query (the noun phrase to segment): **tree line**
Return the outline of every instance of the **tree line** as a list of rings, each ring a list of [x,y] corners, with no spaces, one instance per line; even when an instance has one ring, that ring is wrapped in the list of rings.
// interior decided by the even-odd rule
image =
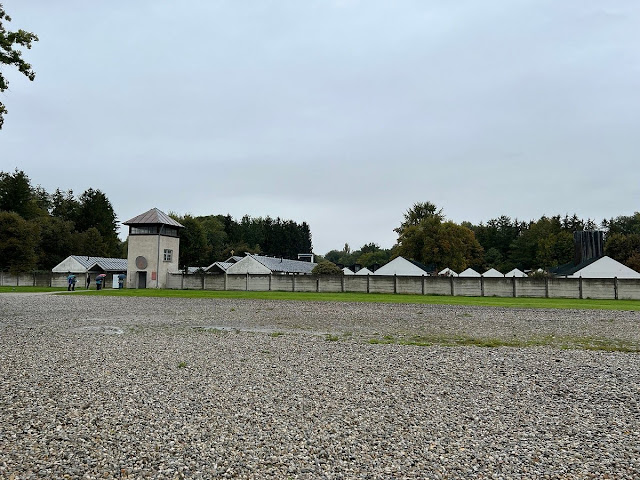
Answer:
[[[358,264],[373,270],[399,255],[439,269],[448,267],[459,272],[470,266],[480,272],[492,267],[504,273],[514,268],[525,270],[548,269],[574,260],[573,231],[601,229],[605,232],[604,254],[640,272],[640,212],[604,220],[599,224],[590,219],[584,220],[575,216],[544,216],[537,220],[523,221],[503,216],[475,225],[469,222],[456,223],[446,219],[443,211],[430,202],[415,203],[406,213],[395,232],[399,235],[396,243],[391,249],[384,249],[372,241],[353,251],[347,243],[341,250],[331,250],[323,257],[328,261],[347,266]],[[26,173],[17,169],[13,172],[0,172],[0,269],[17,271],[49,270],[71,254],[110,257],[127,257],[126,242],[119,241],[117,218],[110,202],[104,193],[91,187],[77,196],[70,190],[49,193],[39,186],[34,187]],[[228,215],[195,216],[170,214],[182,224],[179,267],[196,266],[203,267],[233,255],[242,255],[246,252],[296,259],[298,253],[312,253],[312,238],[309,225],[279,218],[243,216],[239,221]]]
[[[382,249],[374,243],[366,244],[360,249],[352,252],[347,243],[342,250],[332,250],[325,255],[326,260],[343,265],[357,264],[372,269],[400,255],[419,262],[438,270],[448,267],[458,272],[470,267],[480,272],[493,268],[505,273],[513,269],[548,271],[551,267],[572,263],[575,254],[573,232],[583,230],[602,230],[605,234],[604,254],[640,272],[640,211],[630,216],[620,216],[604,220],[599,224],[590,219],[584,220],[575,215],[542,216],[539,220],[522,221],[503,216],[475,225],[469,222],[456,223],[446,218],[442,210],[430,202],[415,203],[404,215],[400,226],[394,230],[399,235],[396,244],[390,249]]]
[[[180,246],[179,265],[181,269],[190,266],[205,267],[217,261],[223,260],[233,255],[242,256],[246,253],[260,254],[295,259],[299,253],[310,253],[312,249],[312,241],[310,227],[305,221],[300,224],[291,220],[284,220],[280,218],[262,217],[253,218],[245,214],[239,222],[229,215],[181,216],[171,212],[171,216],[185,227],[180,233]]]
[[[77,197],[72,190],[56,190],[51,194],[39,186],[33,186],[29,177],[17,168],[14,172],[0,172],[0,270],[23,272],[38,270],[49,270],[70,255],[127,258],[127,244],[119,240],[117,217],[107,196],[99,190],[90,188]],[[242,255],[246,252],[296,259],[298,253],[310,253],[312,249],[310,226],[305,222],[299,224],[291,220],[244,216],[239,222],[228,215],[195,216],[171,214],[173,218],[182,224],[179,263],[181,268],[192,266],[206,266],[235,254]]]
[[[77,197],[72,190],[63,191],[58,189],[50,195],[40,186],[33,187],[27,174],[16,169],[13,173],[0,172],[0,269],[15,272],[23,272],[37,270],[49,270],[71,254],[93,256],[116,257],[122,256],[123,245],[118,237],[116,215],[110,202],[104,193],[97,189],[89,188]]]

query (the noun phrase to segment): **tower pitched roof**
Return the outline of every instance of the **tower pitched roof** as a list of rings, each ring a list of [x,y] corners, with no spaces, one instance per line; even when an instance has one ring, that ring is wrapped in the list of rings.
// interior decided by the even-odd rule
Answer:
[[[145,225],[149,224],[158,225],[167,225],[181,228],[185,227],[157,208],[154,207],[148,211],[122,223],[125,225]]]

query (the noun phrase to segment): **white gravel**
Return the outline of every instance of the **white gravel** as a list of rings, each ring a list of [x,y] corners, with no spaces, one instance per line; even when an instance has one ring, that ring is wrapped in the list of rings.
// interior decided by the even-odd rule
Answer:
[[[0,300],[0,478],[272,478],[276,479],[497,478],[640,478],[640,354],[546,347],[496,348],[370,344],[369,339],[454,338],[461,337],[527,341],[536,338],[590,339],[640,344],[640,315],[636,312],[535,310],[417,305],[94,297],[75,295],[2,294]]]

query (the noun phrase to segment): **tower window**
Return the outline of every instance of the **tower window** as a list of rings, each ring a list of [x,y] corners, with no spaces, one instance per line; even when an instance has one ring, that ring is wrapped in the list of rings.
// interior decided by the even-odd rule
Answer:
[[[171,262],[172,260],[173,254],[173,250],[171,249],[164,249],[164,261],[167,262]]]

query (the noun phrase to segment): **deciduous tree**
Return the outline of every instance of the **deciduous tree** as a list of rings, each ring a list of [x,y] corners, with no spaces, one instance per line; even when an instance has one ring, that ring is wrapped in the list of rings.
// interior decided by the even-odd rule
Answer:
[[[117,234],[117,218],[111,203],[103,192],[89,188],[80,196],[77,208],[75,212],[74,219],[76,230],[83,232],[91,228],[96,228],[100,234],[103,246],[103,252],[99,255],[109,257],[117,255],[120,250],[120,243]]]
[[[0,172],[0,210],[11,211],[18,213],[23,219],[28,220],[47,214],[47,195],[41,187],[33,188],[30,179],[23,171],[17,169],[12,173]]]
[[[324,260],[318,263],[312,270],[312,274],[319,275],[342,275],[343,273],[341,269],[335,264],[329,261]]]
[[[415,204],[404,216],[404,219],[400,227],[394,230],[398,233],[397,249],[396,253],[401,256],[418,261],[425,264],[432,264],[439,268],[448,267],[458,271],[464,270],[469,266],[474,266],[480,263],[482,258],[482,248],[476,239],[474,233],[468,228],[450,221],[445,221],[441,210],[429,202]]]
[[[21,29],[14,32],[9,30],[4,25],[12,20],[6,13],[0,2],[0,64],[5,65],[14,66],[32,82],[36,77],[31,65],[22,58],[22,52],[18,49],[22,47],[30,49],[33,42],[38,41],[38,37],[34,34]],[[0,67],[0,93],[7,91],[9,83],[2,73],[2,69]],[[4,122],[4,116],[7,112],[5,105],[0,101],[0,128],[1,130]]]
[[[39,235],[38,227],[35,223],[26,221],[19,214],[14,212],[0,211],[0,270],[8,270],[13,273],[33,271],[36,267],[37,263],[36,247]]]

